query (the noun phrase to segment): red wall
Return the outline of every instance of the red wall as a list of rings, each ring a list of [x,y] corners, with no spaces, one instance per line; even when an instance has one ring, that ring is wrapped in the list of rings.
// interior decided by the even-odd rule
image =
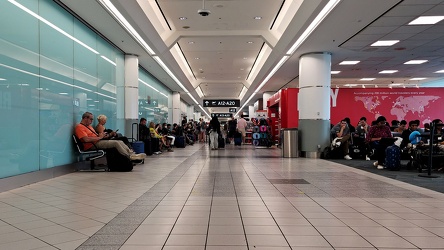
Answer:
[[[420,126],[437,118],[444,119],[444,88],[396,88],[392,89],[388,88],[333,88],[331,91],[331,123],[335,124],[345,117],[350,117],[352,125],[356,125],[360,118],[365,116],[369,123],[381,115],[385,116],[388,122],[392,120],[405,120],[407,121],[419,119],[421,122]],[[282,89],[270,98],[267,104],[275,110],[279,107],[279,115],[275,116],[280,119],[281,128],[290,128],[298,126],[297,96],[300,89],[291,88],[287,89]]]
[[[444,88],[408,88],[404,89],[376,88],[372,89],[352,88],[343,88],[338,89],[332,89],[331,96],[331,123],[335,124],[345,117],[350,117],[352,125],[356,125],[360,118],[364,115],[369,123],[381,115],[385,116],[388,122],[392,120],[405,120],[407,121],[419,119],[422,127],[424,123],[427,123],[437,118],[444,119]]]

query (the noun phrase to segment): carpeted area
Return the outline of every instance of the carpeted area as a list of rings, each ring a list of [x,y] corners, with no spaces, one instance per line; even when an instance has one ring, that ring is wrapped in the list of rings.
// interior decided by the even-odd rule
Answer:
[[[402,169],[399,171],[379,170],[373,166],[373,160],[371,161],[359,160],[355,159],[351,160],[339,159],[328,159],[330,161],[342,164],[347,166],[356,168],[380,175],[390,178],[394,179],[414,185],[432,190],[439,192],[444,193],[444,172],[431,171],[431,175],[439,177],[435,178],[420,177],[418,170],[407,170],[406,167],[408,161],[402,161]],[[422,175],[427,175],[427,172],[423,172]]]

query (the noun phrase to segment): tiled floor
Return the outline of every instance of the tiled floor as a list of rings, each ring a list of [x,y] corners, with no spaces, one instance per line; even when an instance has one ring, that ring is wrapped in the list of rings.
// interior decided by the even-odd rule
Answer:
[[[0,194],[0,249],[121,249],[125,250],[178,249],[207,250],[226,249],[309,249],[444,249],[444,194],[415,186],[325,160],[298,158],[281,158],[279,149],[255,149],[251,146],[236,147],[228,144],[225,150],[210,151],[206,145],[201,144],[147,158],[144,165],[137,165],[133,171],[128,173],[92,172],[78,172],[31,185]]]

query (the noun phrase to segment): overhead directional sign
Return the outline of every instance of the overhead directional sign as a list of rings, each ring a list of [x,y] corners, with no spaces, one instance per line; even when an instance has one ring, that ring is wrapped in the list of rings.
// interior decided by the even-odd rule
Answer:
[[[240,100],[228,100],[225,99],[221,100],[203,100],[203,107],[240,107]]]
[[[212,113],[211,116],[214,117],[212,116],[223,117],[227,118],[231,117],[232,114],[230,113]]]
[[[235,108],[229,108],[229,112],[232,113],[236,112],[238,110]]]

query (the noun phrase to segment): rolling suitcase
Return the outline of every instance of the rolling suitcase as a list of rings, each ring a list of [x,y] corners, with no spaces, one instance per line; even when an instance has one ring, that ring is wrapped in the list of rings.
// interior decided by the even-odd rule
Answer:
[[[131,145],[135,153],[139,154],[141,153],[145,153],[145,149],[144,142],[139,140],[138,125],[138,123],[133,123],[132,126],[132,140]],[[134,126],[136,126],[137,136],[138,137],[134,137]]]
[[[234,145],[237,146],[241,146],[242,142],[242,135],[241,133],[236,131],[233,136],[234,136]]]
[[[225,139],[223,137],[219,137],[218,140],[218,148],[225,148]]]
[[[143,141],[144,143],[144,151],[146,155],[152,155],[153,153],[152,145],[151,143],[151,139],[147,139]]]
[[[184,136],[176,136],[175,139],[175,143],[174,143],[177,148],[185,148],[186,145]]]
[[[394,145],[387,147],[386,150],[385,167],[389,170],[400,170],[401,164],[401,151],[399,147],[395,145]]]

